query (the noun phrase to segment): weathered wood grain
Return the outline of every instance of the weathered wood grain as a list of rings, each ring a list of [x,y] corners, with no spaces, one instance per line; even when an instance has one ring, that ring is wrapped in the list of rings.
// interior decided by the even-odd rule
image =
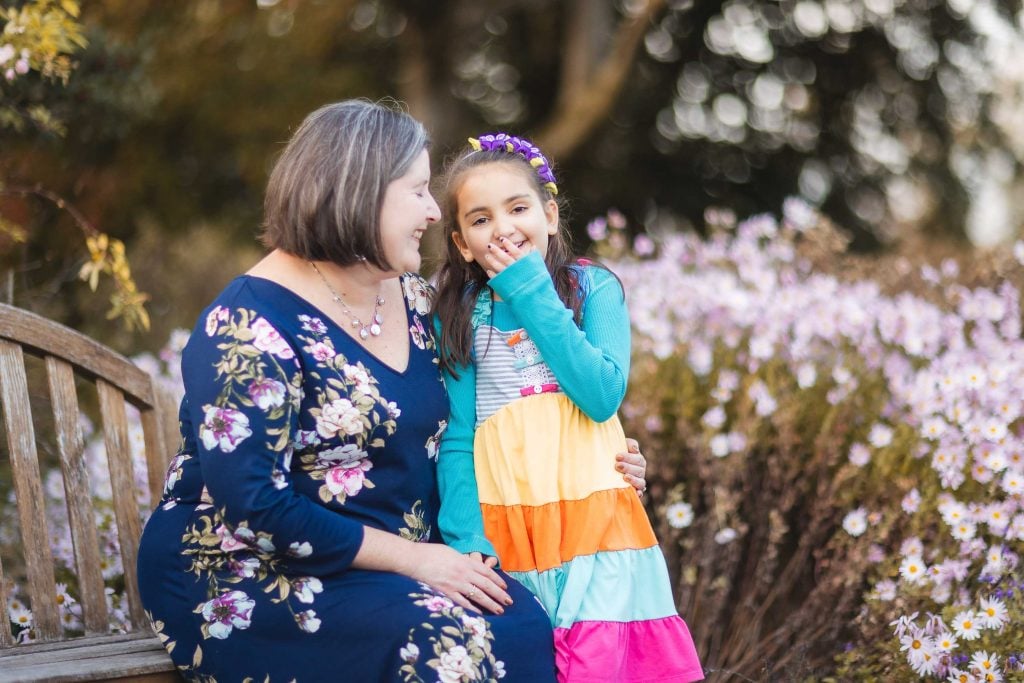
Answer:
[[[53,558],[48,533],[40,471],[31,413],[23,352],[20,346],[0,339],[0,399],[2,403],[17,507],[27,573],[28,589],[37,637],[46,640],[58,637],[61,632],[57,607],[55,600],[56,592]]]
[[[74,551],[83,624],[87,633],[103,634],[109,630],[107,608],[104,591],[98,535],[96,528],[95,515],[84,456],[84,444],[79,423],[79,407],[72,366],[65,361],[52,357],[46,357],[46,366],[60,461],[63,475],[66,502]]]
[[[132,457],[126,405],[138,407],[143,428],[146,467],[145,480],[156,505],[171,452],[177,447],[177,412],[147,374],[120,355],[77,332],[20,309],[0,304],[0,401],[11,462],[19,524],[24,550],[37,643],[15,646],[8,621],[0,617],[0,682],[116,680],[141,682],[180,680],[168,655],[151,631],[139,597],[136,564],[141,527],[141,512]],[[63,476],[86,637],[63,639],[55,597],[54,561],[49,540],[40,465],[30,405],[24,354],[44,359],[57,448]],[[80,414],[76,376],[96,385],[109,468],[116,526],[120,544],[132,634],[114,636],[107,634],[109,617],[104,594],[99,544],[79,422]],[[0,594],[0,616],[7,612]]]

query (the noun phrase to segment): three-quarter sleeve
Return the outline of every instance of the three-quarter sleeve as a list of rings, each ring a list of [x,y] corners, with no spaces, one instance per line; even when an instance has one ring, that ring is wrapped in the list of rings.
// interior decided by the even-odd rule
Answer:
[[[207,312],[205,330],[197,327],[183,354],[182,370],[196,451],[217,527],[211,531],[220,537],[221,550],[250,550],[265,560],[287,563],[291,568],[319,575],[348,570],[361,545],[364,530],[361,524],[322,506],[294,490],[289,473],[301,399],[303,368],[295,349],[268,320],[252,310],[219,305]]]

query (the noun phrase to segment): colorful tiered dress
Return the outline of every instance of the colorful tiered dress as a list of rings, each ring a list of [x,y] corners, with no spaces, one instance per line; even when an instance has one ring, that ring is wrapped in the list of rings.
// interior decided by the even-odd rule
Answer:
[[[139,554],[139,577],[143,604],[182,675],[197,681],[317,682],[436,681],[554,681],[552,631],[543,611],[525,588],[509,580],[514,605],[502,616],[469,614],[429,587],[402,575],[351,567],[367,526],[420,542],[437,541],[436,461],[439,438],[446,425],[448,402],[437,365],[425,283],[415,274],[403,277],[411,355],[404,371],[384,364],[305,300],[269,280],[246,276],[234,280],[202,316],[183,354],[185,393],[180,412],[182,448],[171,464],[162,501],[146,525]]]
[[[452,402],[451,421],[442,441],[438,472],[442,501],[440,524],[446,542],[462,552],[477,551],[498,557],[502,568],[530,589],[544,605],[554,627],[559,681],[679,682],[699,680],[704,677],[689,631],[675,608],[665,561],[637,494],[614,469],[614,455],[626,449],[622,428],[615,414],[625,393],[630,351],[628,316],[621,287],[611,272],[589,265],[576,268],[578,290],[585,297],[581,326],[558,297],[543,259],[534,251],[490,280],[497,301],[486,288],[478,293],[473,316],[473,363],[445,378]]]

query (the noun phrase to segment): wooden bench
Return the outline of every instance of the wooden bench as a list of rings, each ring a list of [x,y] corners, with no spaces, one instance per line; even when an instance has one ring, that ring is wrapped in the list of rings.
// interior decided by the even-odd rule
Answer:
[[[24,561],[23,575],[33,616],[35,643],[15,644],[3,587],[11,583],[0,563],[0,682],[113,680],[164,681],[180,680],[169,656],[151,630],[137,591],[136,559],[142,518],[130,448],[127,402],[139,411],[144,437],[148,488],[154,505],[159,499],[171,446],[177,442],[176,410],[151,376],[120,355],[77,332],[26,311],[0,304],[0,399]],[[94,509],[84,455],[85,445],[79,422],[81,410],[76,380],[88,405],[97,405],[108,462],[114,512],[124,573],[129,633],[111,635]],[[33,423],[32,396],[49,395],[53,431],[49,451],[55,451],[62,472],[84,636],[65,638],[59,618],[54,559],[49,536],[38,441]],[[26,356],[34,356],[40,360],[27,371]],[[30,377],[38,386],[30,393]]]

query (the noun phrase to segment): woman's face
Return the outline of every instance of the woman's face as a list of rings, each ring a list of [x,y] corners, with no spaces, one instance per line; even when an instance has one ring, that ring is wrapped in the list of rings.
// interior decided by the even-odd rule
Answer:
[[[439,207],[429,191],[430,165],[428,151],[424,149],[405,175],[391,182],[386,189],[381,215],[380,229],[385,259],[399,272],[415,272],[419,269],[421,259],[419,250],[421,237],[430,224],[440,220]]]

